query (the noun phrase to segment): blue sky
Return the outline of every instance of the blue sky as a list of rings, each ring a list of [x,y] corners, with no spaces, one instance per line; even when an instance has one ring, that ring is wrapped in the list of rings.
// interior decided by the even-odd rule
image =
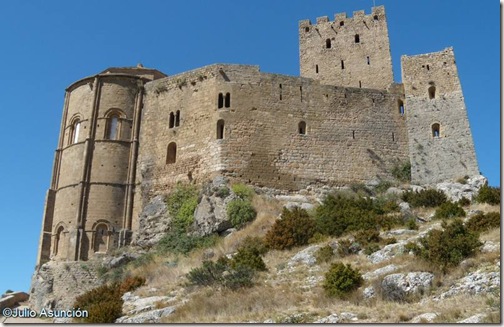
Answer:
[[[28,291],[35,264],[46,190],[50,183],[54,153],[58,139],[65,88],[78,79],[95,74],[110,66],[134,66],[140,62],[146,67],[155,68],[170,75],[214,63],[233,63],[259,65],[262,71],[299,76],[298,21],[327,15],[332,19],[335,13],[347,12],[350,17],[353,11],[364,9],[369,14],[374,0],[312,0],[196,1],[126,0],[48,1],[0,0],[0,38],[2,46],[0,54],[0,108],[3,122],[0,135],[4,145],[0,161],[0,216],[1,222],[0,247],[2,254],[0,274],[0,294],[7,289]],[[388,22],[395,80],[400,83],[400,56],[438,51],[453,45],[466,103],[480,170],[494,186],[500,185],[500,10],[498,1],[422,0],[413,1],[375,0],[377,5],[385,5]]]

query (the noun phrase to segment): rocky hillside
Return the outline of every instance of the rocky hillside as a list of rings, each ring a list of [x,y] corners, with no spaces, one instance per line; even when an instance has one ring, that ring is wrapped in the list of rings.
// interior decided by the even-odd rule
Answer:
[[[407,190],[422,191],[420,186],[398,185],[376,181],[363,185],[334,189],[328,187],[310,188],[294,194],[268,189],[254,189],[242,185],[229,188],[226,180],[218,179],[201,190],[189,187],[180,189],[179,193],[156,197],[144,208],[141,219],[142,233],[137,235],[132,246],[96,262],[77,263],[58,268],[68,277],[81,275],[85,277],[80,293],[104,283],[120,281],[131,275],[146,279],[143,286],[119,295],[121,308],[116,321],[124,323],[148,322],[311,323],[431,322],[436,323],[467,322],[500,323],[500,225],[490,213],[496,211],[500,221],[500,208],[498,204],[483,203],[477,196],[485,181],[482,176],[453,183],[438,184],[436,188],[446,195],[446,199],[419,198]],[[340,281],[329,283],[329,274],[339,262],[357,272],[359,276],[354,287],[331,293],[335,284],[342,288]],[[453,245],[442,237],[458,227],[454,240],[465,230],[470,237],[455,249],[448,261],[434,251],[438,242],[448,242],[439,248],[448,248]],[[54,293],[31,294],[39,307],[62,305],[64,291],[58,296]],[[280,221],[289,221],[299,219],[307,219],[303,226],[283,230],[278,227]],[[324,218],[324,211],[330,216],[336,209],[348,216],[334,220]],[[38,286],[48,288],[50,276],[38,274]],[[331,233],[320,233],[321,220],[325,223]],[[284,237],[296,228],[301,231],[290,238]],[[467,244],[475,245],[465,252],[461,250]],[[240,264],[255,268],[241,271]],[[434,206],[419,205],[418,201],[426,201]],[[353,212],[360,219],[358,223],[352,220]],[[336,194],[332,203],[328,199],[329,194]],[[356,203],[360,209],[347,209]],[[303,238],[304,233],[310,231],[310,238]],[[455,226],[459,218],[465,225]],[[99,279],[87,278],[95,273]],[[275,236],[273,230],[283,231]]]

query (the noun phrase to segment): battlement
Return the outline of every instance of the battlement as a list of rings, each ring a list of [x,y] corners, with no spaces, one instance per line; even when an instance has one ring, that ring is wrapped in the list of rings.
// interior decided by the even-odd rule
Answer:
[[[371,13],[368,15],[366,15],[364,10],[353,11],[353,17],[348,17],[346,12],[338,13],[334,14],[334,19],[335,20],[331,21],[328,16],[322,16],[316,18],[316,25],[320,24],[329,23],[338,23],[342,22],[346,23],[347,20],[365,19],[367,17],[371,17],[376,20],[384,19],[385,15],[385,10],[384,6],[378,6],[376,7],[372,7]],[[299,27],[302,28],[312,26],[312,21],[309,19],[299,21]]]

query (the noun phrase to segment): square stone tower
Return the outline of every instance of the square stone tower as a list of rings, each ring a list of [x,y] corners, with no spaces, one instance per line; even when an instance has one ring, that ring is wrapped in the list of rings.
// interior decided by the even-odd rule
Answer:
[[[409,147],[412,182],[420,184],[432,184],[448,180],[455,180],[461,177],[478,175],[479,171],[460,81],[458,75],[454,53],[451,47],[438,52],[413,56],[402,56],[402,79],[404,84],[405,98],[405,113],[409,138]]]
[[[324,84],[351,87],[357,87],[377,89],[386,89],[393,81],[392,63],[387,24],[384,6],[373,7],[371,15],[365,15],[363,10],[354,12],[352,18],[348,18],[346,13],[335,14],[335,21],[329,21],[327,16],[317,18],[317,23],[313,26],[309,20],[304,20],[299,23],[300,69],[301,76],[318,80]]]

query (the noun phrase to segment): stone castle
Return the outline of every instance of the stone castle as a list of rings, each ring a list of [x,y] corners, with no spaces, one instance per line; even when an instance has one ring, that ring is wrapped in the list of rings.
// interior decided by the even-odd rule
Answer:
[[[479,173],[462,91],[452,47],[435,53],[401,57],[402,84],[394,83],[385,7],[373,7],[370,15],[358,10],[350,18],[344,13],[336,14],[333,21],[321,16],[314,25],[308,19],[299,22],[300,77],[264,73],[256,66],[216,64],[171,76],[140,66],[129,68],[110,68],[96,75],[79,80],[66,89],[61,127],[50,188],[47,193],[37,265],[50,260],[83,261],[127,244],[139,227],[138,217],[143,205],[156,194],[164,193],[177,182],[201,183],[219,175],[254,185],[287,190],[299,190],[311,184],[342,185],[374,179],[392,179],[391,170],[396,165],[410,161],[412,183],[429,184]]]

